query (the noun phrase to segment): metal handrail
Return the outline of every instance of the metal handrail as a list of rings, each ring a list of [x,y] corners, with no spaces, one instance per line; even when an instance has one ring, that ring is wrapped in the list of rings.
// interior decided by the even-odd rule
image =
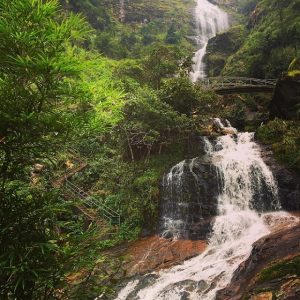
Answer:
[[[120,221],[121,219],[119,214],[113,210],[103,203],[99,203],[96,199],[71,182],[67,179],[65,181],[65,187],[71,192],[77,196],[84,201],[85,204],[92,208],[96,207],[98,209],[102,211],[102,215],[111,223],[118,223],[116,224],[120,226]]]

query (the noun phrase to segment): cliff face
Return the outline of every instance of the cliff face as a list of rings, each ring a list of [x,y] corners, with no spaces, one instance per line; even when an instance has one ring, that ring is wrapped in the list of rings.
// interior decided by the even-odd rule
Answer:
[[[245,40],[235,52],[227,58],[225,66],[221,73],[227,76],[242,76],[262,78],[276,78],[284,71],[286,71],[293,58],[297,55],[296,50],[299,46],[299,37],[298,27],[300,6],[298,0],[292,0],[288,1],[282,0],[275,1],[269,0],[256,0],[250,1],[236,1],[233,6],[236,10],[238,14],[236,20],[247,28],[247,34]],[[214,2],[223,3],[223,1],[214,0]]]
[[[268,166],[271,170],[278,184],[278,189],[280,201],[283,209],[287,211],[295,211],[300,210],[300,176],[295,172],[287,168],[278,162],[274,157],[271,147],[261,145],[261,151],[263,159]]]
[[[245,38],[246,32],[244,26],[240,25],[233,27],[226,32],[218,34],[217,36],[209,40],[206,54],[205,59],[208,75],[212,77],[216,76],[220,76],[223,69],[229,56],[236,52],[242,44]]]

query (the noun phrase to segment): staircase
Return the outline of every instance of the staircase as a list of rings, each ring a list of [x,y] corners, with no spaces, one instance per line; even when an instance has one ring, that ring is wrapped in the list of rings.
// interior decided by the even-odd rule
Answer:
[[[103,221],[108,223],[108,225],[120,226],[121,222],[121,218],[119,214],[103,203],[103,201],[100,201],[80,188],[70,181],[71,177],[82,170],[88,166],[87,162],[81,158],[80,154],[77,150],[73,148],[69,148],[68,152],[74,156],[79,163],[79,165],[75,168],[61,177],[53,181],[52,184],[53,187],[58,188],[64,187],[65,191],[69,194],[71,194],[79,199],[81,199],[85,207],[79,206],[78,205],[78,209],[90,219],[94,220],[98,223]],[[98,215],[90,212],[89,209],[97,210]]]
[[[67,179],[65,181],[65,189],[70,193],[82,200],[86,207],[94,209],[96,209],[102,218],[103,218],[111,225],[115,225],[120,226],[121,221],[120,219],[120,215],[116,212],[103,203],[80,188]]]

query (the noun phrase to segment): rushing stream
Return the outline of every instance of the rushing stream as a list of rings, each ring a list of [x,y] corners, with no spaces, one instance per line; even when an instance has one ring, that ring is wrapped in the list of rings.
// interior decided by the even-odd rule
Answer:
[[[197,35],[196,40],[199,50],[195,54],[193,61],[194,65],[193,68],[193,72],[191,73],[191,77],[194,82],[198,79],[205,77],[205,65],[203,61],[206,51],[207,46],[209,39],[215,36],[219,32],[225,31],[229,27],[228,16],[225,12],[221,10],[218,6],[214,5],[207,0],[197,0],[197,4],[195,13],[196,17],[196,31]]]
[[[186,261],[182,264],[153,274],[147,278],[133,280],[124,288],[120,292],[117,299],[129,299],[152,300],[161,299],[170,300],[188,299],[209,300],[214,299],[217,291],[229,283],[234,272],[242,261],[248,258],[251,252],[252,244],[261,237],[269,233],[270,229],[267,219],[278,219],[286,217],[287,213],[278,211],[271,213],[260,213],[253,207],[253,199],[257,192],[263,193],[262,189],[267,188],[272,197],[272,210],[280,210],[280,205],[277,194],[277,187],[272,174],[260,156],[259,146],[253,140],[253,133],[246,133],[234,135],[219,136],[213,143],[204,138],[206,154],[209,158],[212,166],[215,170],[220,188],[217,205],[218,215],[215,219],[207,248],[201,255]],[[183,175],[182,162],[171,169],[166,179],[170,184],[174,179],[177,185]],[[174,220],[170,221],[171,231],[176,224],[180,224],[180,220]],[[180,194],[180,189],[172,191]],[[178,234],[180,226],[174,232]]]

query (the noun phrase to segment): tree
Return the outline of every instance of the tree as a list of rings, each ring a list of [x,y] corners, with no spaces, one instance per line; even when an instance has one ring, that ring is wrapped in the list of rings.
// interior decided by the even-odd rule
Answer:
[[[165,41],[167,44],[178,44],[179,40],[180,42],[180,37],[177,32],[176,24],[174,23],[172,23],[169,28],[167,32],[166,38]]]
[[[172,109],[172,107],[159,99],[156,92],[148,88],[138,89],[135,94],[130,96],[123,110],[124,115],[124,119],[120,122],[118,127],[120,136],[124,146],[129,150],[131,161],[148,158],[151,152],[160,153],[162,146],[174,143],[179,143],[186,139],[189,133],[193,128],[193,123],[186,116],[179,113]]]
[[[53,229],[57,220],[57,212],[60,208],[59,202],[55,193],[44,193],[43,191],[36,189],[29,190],[27,186],[18,182],[11,182],[5,192],[0,192],[1,201],[0,202],[0,299],[46,299],[53,291],[55,285],[61,280],[62,274],[62,266],[60,265],[64,257],[64,252],[57,246],[58,241],[57,234]],[[11,298],[7,295],[14,296]]]
[[[69,79],[77,75],[80,69],[76,60],[73,56],[73,51],[69,44],[79,42],[87,31],[87,26],[83,19],[72,14],[67,17],[62,15],[56,0],[51,0],[46,2],[41,0],[2,0],[0,4],[0,101],[1,105],[0,114],[0,146],[2,189],[7,178],[18,178],[25,173],[26,167],[39,158],[46,156],[50,149],[50,145],[56,146],[55,140],[61,139],[67,131],[67,121],[71,114],[62,107],[62,103],[72,99],[72,85]]]
[[[156,44],[149,48],[148,52],[143,62],[144,76],[146,82],[156,89],[159,89],[162,79],[165,78],[174,76],[179,71],[180,63],[184,58],[184,54],[182,52],[178,47],[172,46],[168,46],[160,44]]]
[[[181,76],[176,78],[171,78],[164,81],[161,88],[159,92],[161,100],[169,105],[176,111],[189,117],[198,115],[203,121],[217,114],[221,114],[222,98],[217,96],[211,91],[205,91],[198,85],[193,84],[189,78],[185,76]]]
[[[74,55],[75,51],[71,45],[81,42],[88,29],[83,18],[73,15],[67,16],[63,14],[55,0],[1,0],[0,5],[0,150],[0,257],[0,299],[48,299],[56,283],[60,280],[62,247],[58,246],[55,229],[57,217],[60,213],[58,205],[61,200],[47,184],[34,187],[30,184],[29,169],[32,164],[53,154],[70,129],[74,118],[74,113],[67,105],[75,100],[79,94],[75,80],[81,69],[80,63]]]

